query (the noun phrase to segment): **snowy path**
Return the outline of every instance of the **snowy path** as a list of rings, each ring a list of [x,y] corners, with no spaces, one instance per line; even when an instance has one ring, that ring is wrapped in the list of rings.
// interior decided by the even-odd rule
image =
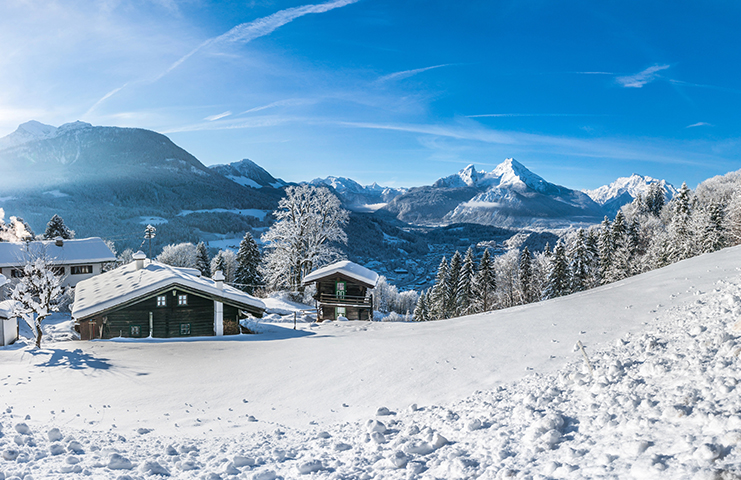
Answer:
[[[65,471],[115,477],[116,466],[137,477],[166,470],[179,478],[238,475],[244,478],[301,477],[304,472],[323,478],[403,478],[496,478],[539,474],[559,478],[737,478],[718,471],[737,471],[741,438],[741,398],[735,388],[740,379],[741,251],[734,247],[583,294],[501,312],[425,324],[332,323],[296,331],[273,325],[262,335],[222,341],[134,343],[55,343],[37,354],[30,349],[0,350],[2,388],[0,422],[2,426],[0,472],[45,478]],[[571,349],[582,339],[596,368],[594,380],[584,372],[580,356]],[[48,440],[47,431],[58,426],[64,439]],[[376,416],[378,406],[387,406],[391,414]]]

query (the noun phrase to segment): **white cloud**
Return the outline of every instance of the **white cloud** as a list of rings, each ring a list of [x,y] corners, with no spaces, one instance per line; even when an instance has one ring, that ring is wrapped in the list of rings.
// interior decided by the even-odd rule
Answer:
[[[627,88],[640,88],[660,77],[657,73],[663,70],[668,69],[671,65],[655,65],[636,74],[627,76],[620,76],[616,78],[616,82]]]
[[[252,113],[276,107],[287,106],[291,106],[310,105],[314,104],[318,102],[318,100],[306,99],[286,99],[277,101],[264,105],[252,108],[240,113],[240,115],[245,114]]]
[[[304,15],[315,13],[322,13],[355,3],[359,0],[336,0],[328,3],[313,5],[308,5],[281,10],[271,15],[238,25],[220,36],[214,37],[203,42],[190,52],[176,61],[165,71],[156,77],[155,81],[161,79],[203,48],[216,46],[228,43],[247,43],[257,38],[268,35],[280,27]]]
[[[690,125],[684,128],[691,128],[705,126],[711,126],[709,127],[715,126],[711,124],[706,122],[698,122]]]
[[[383,76],[378,78],[377,82],[385,82],[393,80],[402,80],[426,71],[443,67],[450,66],[450,64],[443,64],[421,68],[402,71],[397,72]]]
[[[232,115],[232,111],[227,111],[222,113],[205,117],[204,120],[211,121],[219,120],[219,119]]]

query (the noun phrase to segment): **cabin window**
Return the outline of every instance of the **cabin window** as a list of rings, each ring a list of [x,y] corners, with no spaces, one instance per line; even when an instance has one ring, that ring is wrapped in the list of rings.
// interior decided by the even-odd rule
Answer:
[[[346,307],[336,307],[336,315],[335,317],[336,319],[340,317],[341,316],[346,317]]]
[[[133,337],[137,337],[141,336],[141,327],[138,325],[131,325],[130,328],[131,336]]]
[[[64,276],[65,274],[65,267],[63,266],[52,266],[51,269],[52,273],[56,276]]]
[[[157,307],[166,307],[166,295],[156,296],[156,302]]]
[[[188,304],[187,299],[187,294],[181,294],[177,296],[178,306],[185,306]]]
[[[336,292],[337,298],[341,299],[345,299],[346,289],[346,282],[342,281],[338,281],[336,284]]]
[[[81,265],[77,266],[72,266],[71,269],[71,274],[73,275],[84,274],[92,274],[93,272],[93,266],[91,265]]]
[[[24,277],[24,271],[21,269],[11,269],[11,277],[14,278],[20,278]]]
[[[183,323],[185,324],[180,324],[180,335],[190,335],[191,331],[191,324],[189,323]]]

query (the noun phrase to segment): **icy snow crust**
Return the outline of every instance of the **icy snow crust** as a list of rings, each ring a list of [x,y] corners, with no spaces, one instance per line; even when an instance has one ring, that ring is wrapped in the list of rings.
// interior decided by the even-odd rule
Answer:
[[[179,343],[57,342],[37,351],[29,347],[1,348],[3,389],[0,398],[0,470],[6,478],[158,478],[157,474],[183,478],[470,479],[530,478],[611,479],[733,479],[741,475],[741,398],[737,389],[741,378],[741,249],[733,247],[578,295],[489,314],[415,325],[342,322],[290,329],[265,324],[266,333],[232,341]],[[572,347],[579,338],[585,345],[594,374]]]

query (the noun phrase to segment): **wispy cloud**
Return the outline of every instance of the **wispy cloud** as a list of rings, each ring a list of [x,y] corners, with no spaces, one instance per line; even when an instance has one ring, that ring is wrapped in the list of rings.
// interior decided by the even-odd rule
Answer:
[[[153,80],[156,81],[167,75],[196,53],[205,48],[221,44],[240,43],[247,43],[255,39],[268,35],[280,27],[304,15],[315,13],[322,13],[355,3],[359,0],[337,0],[315,5],[307,5],[285,9],[268,16],[237,25],[222,35],[211,38],[203,42],[191,51],[176,61],[166,70]]]
[[[616,75],[612,72],[592,71],[580,71],[576,72],[572,72],[576,74],[587,75]]]
[[[741,94],[741,90],[724,87],[717,86],[713,85],[701,84],[694,83],[682,81],[681,80],[669,79],[669,82],[675,85],[679,86],[683,86],[709,89],[727,92],[738,94]]]
[[[467,115],[466,118],[475,118],[498,117],[584,117],[605,116],[609,116],[606,114],[584,114],[562,113],[496,113],[492,114],[483,114]]]
[[[378,78],[375,82],[381,83],[390,81],[395,80],[402,80],[427,71],[443,67],[449,66],[452,64],[442,64],[438,65],[409,70],[401,71],[389,74]]]
[[[291,106],[309,105],[314,104],[318,102],[318,100],[308,99],[286,99],[277,101],[264,105],[252,108],[240,113],[240,115],[257,112],[276,107]]]
[[[620,76],[615,79],[617,83],[627,88],[640,88],[660,77],[661,76],[657,73],[663,70],[668,69],[671,65],[654,65],[634,75]]]
[[[672,165],[706,166],[711,163],[718,163],[724,160],[709,154],[698,153],[688,157],[685,149],[668,148],[659,141],[655,142],[646,141],[639,144],[612,139],[584,139],[571,137],[535,134],[512,131],[499,131],[469,124],[461,125],[447,125],[393,124],[362,122],[336,122],[335,124],[342,126],[369,129],[388,130],[439,136],[448,138],[493,144],[506,145],[509,151],[526,151],[578,157],[606,159],[635,160]]]
[[[102,97],[86,111],[83,117],[90,115],[97,107],[107,99],[114,95],[124,88],[129,84],[127,83],[119,87],[114,89],[107,93]]]
[[[327,3],[312,5],[307,5],[285,9],[265,17],[237,25],[222,35],[208,39],[204,41],[188,53],[184,55],[174,62],[166,69],[151,80],[151,84],[156,82],[169,74],[198,52],[207,48],[217,47],[221,45],[240,43],[244,44],[261,37],[268,35],[280,27],[304,15],[315,13],[323,13],[355,3],[360,0],[336,0]],[[88,113],[113,95],[117,93],[127,85],[125,85],[110,92],[102,98],[90,109]]]
[[[706,122],[699,122],[692,124],[685,127],[686,128],[691,128],[705,126],[711,127],[715,126],[711,124]]]
[[[229,116],[232,115],[232,111],[227,111],[222,113],[205,117],[204,120],[211,121],[213,121],[221,119]]]

